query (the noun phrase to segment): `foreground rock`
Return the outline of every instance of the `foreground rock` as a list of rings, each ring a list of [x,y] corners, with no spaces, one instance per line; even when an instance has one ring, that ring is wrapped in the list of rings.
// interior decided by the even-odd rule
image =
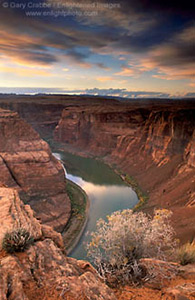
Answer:
[[[152,259],[142,259],[141,262],[147,271],[147,275],[144,280],[141,286],[125,286],[115,290],[115,294],[119,300],[127,300],[131,299],[140,300],[195,300],[195,265],[188,265],[183,267],[176,263],[168,262]]]
[[[141,286],[143,287],[134,287],[126,286],[120,290],[115,290],[115,294],[118,300],[128,300],[132,299],[137,300],[194,300],[195,290],[195,285],[193,281],[182,281],[182,282],[178,279],[170,283],[171,287],[162,289],[163,290],[152,289],[147,287]]]
[[[50,300],[54,299],[58,300],[63,299],[78,300],[127,300],[131,299],[138,300],[193,300],[195,293],[195,265],[182,267],[175,263],[169,263],[161,261],[149,259],[144,259],[140,262],[147,270],[147,276],[141,286],[134,287],[130,286],[121,287],[115,290],[112,290],[104,284],[94,268],[87,261],[78,261],[75,259],[67,257],[64,253],[64,246],[61,234],[57,233],[50,227],[42,224],[35,218],[32,210],[29,205],[24,205],[20,199],[17,191],[13,189],[4,187],[0,184],[0,271],[0,300],[19,300],[23,299],[28,300]],[[2,249],[2,243],[5,233],[19,227],[28,230],[34,238],[34,243],[24,252],[9,254]]]
[[[70,201],[65,191],[66,186],[65,182],[64,171],[59,162],[53,157],[51,152],[47,143],[40,139],[39,134],[34,131],[31,126],[21,119],[19,117],[17,113],[0,109],[0,181],[6,186],[13,187],[19,191],[22,198],[25,203],[29,203],[35,211],[37,215],[45,224],[53,226],[56,230],[61,231],[64,227],[68,220],[70,215]]]
[[[34,218],[33,212],[29,206],[23,204],[20,200],[17,192],[12,189],[0,188],[0,208],[1,226],[0,245],[2,245],[2,240],[5,232],[10,231],[18,226],[26,229],[30,231],[35,240],[34,244],[27,250],[23,253],[15,253],[10,255],[0,250],[0,300],[10,299],[9,300],[23,299],[27,300],[58,299],[77,299],[82,300],[91,299],[116,300],[114,294],[102,281],[93,267],[89,263],[66,257],[63,252],[63,243],[61,235],[55,232],[52,228],[41,225],[39,221]]]

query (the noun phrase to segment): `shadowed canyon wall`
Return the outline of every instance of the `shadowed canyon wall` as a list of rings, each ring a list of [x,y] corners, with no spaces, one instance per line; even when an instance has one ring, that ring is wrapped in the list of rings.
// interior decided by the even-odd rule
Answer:
[[[0,109],[0,182],[9,187],[12,187],[18,190],[25,203],[29,203],[35,211],[37,216],[45,223],[52,226],[57,230],[62,231],[70,216],[70,201],[66,193],[66,186],[65,182],[64,171],[60,164],[53,156],[47,143],[41,139],[38,133],[34,131],[30,125],[20,118],[17,113],[6,110]]]

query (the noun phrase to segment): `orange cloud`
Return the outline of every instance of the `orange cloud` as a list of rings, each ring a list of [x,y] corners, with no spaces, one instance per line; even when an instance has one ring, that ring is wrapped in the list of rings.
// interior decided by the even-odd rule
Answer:
[[[181,65],[178,69],[178,66],[172,65],[169,66],[161,64],[160,59],[156,61],[155,58],[157,54],[154,51],[150,58],[140,60],[140,70],[144,72],[148,71],[152,71],[156,70],[157,74],[152,75],[152,77],[167,80],[172,80],[189,79],[194,78],[195,72],[195,63]],[[161,53],[158,50],[158,57],[160,58],[163,53],[163,48]]]
[[[120,71],[120,72],[113,74],[117,76],[132,77],[136,78],[138,77],[142,74],[142,70],[140,69],[139,65],[134,64],[134,62],[132,65],[132,60],[129,64],[129,66],[122,66],[122,71]]]
[[[45,76],[52,76],[52,74],[44,70],[32,69],[19,68],[4,66],[1,65],[1,72],[8,73],[16,74],[17,76],[26,77]]]
[[[113,81],[115,79],[111,77],[99,77],[95,79],[101,82]]]
[[[161,74],[152,75],[152,77],[167,80],[175,80],[186,79],[190,79],[194,77],[194,75],[195,65],[193,68],[193,66],[190,68],[181,68],[179,71],[176,67],[175,69],[172,67],[160,67],[159,69],[159,73],[163,73]]]
[[[32,67],[48,66],[48,62],[50,58],[49,54],[45,54],[42,52],[40,47],[41,43],[41,39],[24,34],[21,34],[16,37],[15,34],[11,34],[11,33],[0,30],[1,55],[5,58],[11,59],[14,63],[25,66]],[[52,62],[52,58],[51,56],[51,60]]]
[[[127,66],[123,67],[122,66],[122,71],[117,73],[115,73],[115,75],[120,76],[130,76],[134,75],[135,71],[129,67],[125,67]]]
[[[195,87],[195,82],[190,82],[188,85],[191,87]]]

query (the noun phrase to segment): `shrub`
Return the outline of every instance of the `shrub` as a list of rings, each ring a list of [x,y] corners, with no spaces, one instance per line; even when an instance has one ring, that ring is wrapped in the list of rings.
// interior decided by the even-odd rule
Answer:
[[[178,251],[177,254],[178,259],[181,264],[182,265],[186,265],[191,263],[195,263],[195,243],[194,241],[191,243],[189,242],[181,246]]]
[[[174,239],[174,232],[169,221],[171,214],[171,212],[164,209],[162,210],[156,210],[153,218],[148,217],[147,215],[141,212],[133,213],[133,211],[129,209],[115,212],[110,216],[107,216],[108,221],[107,222],[101,219],[97,223],[97,231],[91,233],[91,242],[87,244],[88,257],[91,257],[99,272],[107,282],[124,283],[130,280],[135,281],[145,275],[145,273],[139,262],[140,258],[153,258],[164,259],[171,253],[167,250],[173,249],[176,245],[176,241]]]
[[[34,241],[33,237],[30,234],[26,229],[22,228],[18,228],[14,230],[6,233],[3,239],[2,246],[3,249],[8,253],[18,252],[22,252],[28,248]]]

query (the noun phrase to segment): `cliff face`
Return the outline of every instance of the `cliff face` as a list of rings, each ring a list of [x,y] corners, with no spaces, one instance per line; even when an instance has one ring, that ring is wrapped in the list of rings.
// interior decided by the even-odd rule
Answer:
[[[45,223],[51,225],[58,230],[62,230],[67,222],[70,214],[70,202],[65,189],[65,182],[64,171],[60,164],[52,155],[47,143],[40,139],[39,134],[34,131],[29,124],[19,118],[18,114],[16,113],[0,109],[0,116],[0,182],[7,186],[16,188],[20,193],[23,200],[31,205],[37,214],[38,217]]]
[[[151,153],[152,158],[156,165],[166,163],[175,155],[181,155],[185,163],[189,163],[189,165],[194,166],[193,158],[190,163],[188,159],[189,155],[192,159],[192,149],[194,141],[195,124],[194,115],[195,111],[187,110],[181,110],[177,112],[152,112],[149,117],[145,125],[144,131],[145,129],[147,139],[146,140],[144,149],[146,153]]]
[[[62,111],[64,107],[75,105],[79,106],[82,102],[83,105],[102,105],[102,103],[107,103],[107,100],[102,98],[86,96],[82,96],[82,99],[80,96],[68,95],[38,95],[34,96],[14,95],[0,95],[0,108],[7,109],[16,112],[32,126],[44,139],[52,137],[52,133],[55,128],[56,127],[61,116]],[[114,103],[118,101],[112,100],[110,98],[109,102]]]
[[[114,300],[116,299],[112,291],[102,282],[94,268],[89,263],[66,257],[63,253],[63,243],[61,235],[48,226],[42,224],[33,216],[33,212],[29,205],[24,205],[21,201],[16,190],[5,188],[0,188],[0,223],[1,227],[0,236],[0,300],[10,299],[8,300],[23,299],[27,300],[58,299],[67,299],[78,300],[93,299]],[[10,231],[18,227],[22,227],[29,231],[34,238],[34,244],[29,249],[22,253],[15,253],[10,255],[2,251],[1,247],[3,238],[6,231]]]
[[[149,193],[150,199],[145,208],[148,212],[152,211],[154,207],[165,207],[174,211],[174,216],[173,220],[179,237],[183,240],[194,238],[194,227],[195,223],[194,218],[195,209],[194,205],[195,187],[195,107],[185,108],[175,108],[174,106],[166,108],[133,108],[130,106],[112,106],[102,107],[78,107],[64,109],[61,119],[55,131],[55,138],[60,141],[75,146],[77,150],[84,150],[95,155],[104,156],[106,161],[116,164],[125,172],[135,177],[145,192]]]
[[[64,109],[61,119],[55,131],[55,136],[58,140],[82,147],[89,147],[90,151],[103,155],[107,154],[116,155],[123,157],[127,154],[130,154],[139,144],[140,148],[139,150],[149,156],[156,165],[162,164],[169,160],[176,155],[189,156],[190,164],[194,165],[192,145],[194,138],[193,133],[195,124],[194,117],[195,111],[188,110],[170,111],[152,111],[144,109],[128,110],[111,106],[110,108],[98,107],[94,109],[89,108],[78,108]]]

